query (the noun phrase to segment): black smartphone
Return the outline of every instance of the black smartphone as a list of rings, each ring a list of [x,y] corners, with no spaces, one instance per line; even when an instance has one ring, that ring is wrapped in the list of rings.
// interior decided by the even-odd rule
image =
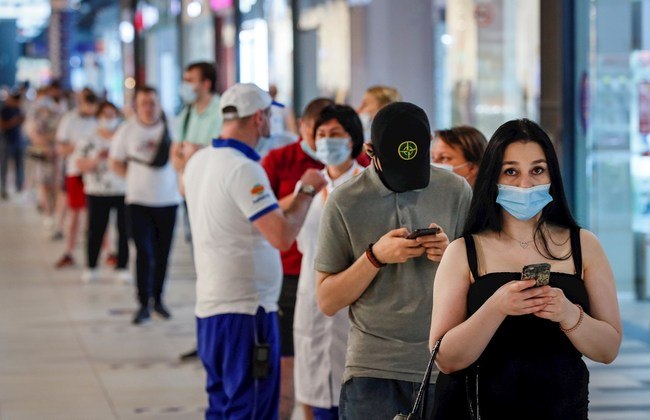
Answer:
[[[414,239],[423,236],[434,235],[439,233],[441,228],[437,227],[433,227],[435,228],[428,228],[416,229],[411,233],[407,236],[407,239]]]
[[[550,270],[551,266],[547,263],[538,263],[524,266],[522,270],[521,280],[527,280],[532,279],[536,280],[536,286],[543,286],[549,284],[550,276]]]
[[[260,379],[267,378],[269,374],[270,370],[270,348],[269,344],[265,343],[255,344],[253,351],[253,360],[252,362],[253,378]]]

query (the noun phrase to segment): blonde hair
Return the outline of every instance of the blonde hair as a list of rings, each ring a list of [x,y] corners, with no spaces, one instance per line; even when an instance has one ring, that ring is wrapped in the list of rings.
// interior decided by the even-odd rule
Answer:
[[[395,88],[387,86],[380,85],[376,85],[368,88],[366,92],[374,97],[378,102],[381,107],[401,100],[401,95]]]

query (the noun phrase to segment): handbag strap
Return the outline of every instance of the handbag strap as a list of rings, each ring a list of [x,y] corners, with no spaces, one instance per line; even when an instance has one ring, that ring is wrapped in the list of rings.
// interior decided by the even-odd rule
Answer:
[[[436,342],[432,350],[430,359],[428,364],[426,370],[424,377],[419,389],[413,408],[410,415],[420,415],[421,418],[424,418],[423,414],[424,406],[424,402],[425,398],[428,393],[430,379],[434,363],[442,340],[443,337],[440,337]]]

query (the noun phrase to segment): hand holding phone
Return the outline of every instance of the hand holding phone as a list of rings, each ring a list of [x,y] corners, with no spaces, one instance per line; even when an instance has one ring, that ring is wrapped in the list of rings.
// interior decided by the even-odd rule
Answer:
[[[532,279],[536,280],[536,287],[541,286],[548,285],[550,278],[550,270],[551,266],[547,263],[538,263],[524,266],[522,270],[521,280],[528,280]]]
[[[422,236],[434,235],[439,233],[441,228],[437,227],[432,227],[434,228],[428,228],[416,229],[407,236],[406,239],[415,239]]]

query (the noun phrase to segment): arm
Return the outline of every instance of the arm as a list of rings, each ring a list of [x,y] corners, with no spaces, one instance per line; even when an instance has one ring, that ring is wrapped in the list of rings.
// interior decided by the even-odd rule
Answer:
[[[313,197],[299,192],[295,196],[289,208],[283,213],[279,208],[266,214],[253,222],[254,225],[274,247],[283,251],[289,249],[295,240],[302,226]],[[327,183],[318,170],[312,169],[305,172],[301,180],[304,185],[311,185],[315,187],[316,191],[320,191]]]
[[[71,155],[74,151],[74,145],[68,142],[57,142],[56,147],[57,153],[62,156],[66,157]]]
[[[581,229],[580,235],[582,247],[584,266],[584,282],[588,293],[591,310],[591,315],[584,314],[582,322],[575,330],[566,333],[568,337],[577,350],[592,360],[603,363],[611,363],[618,354],[622,338],[622,328],[613,273],[603,250],[597,238],[590,232]],[[578,307],[567,299],[561,289],[552,288],[548,295],[552,298],[552,302],[549,306],[535,315],[558,322],[563,329],[570,329],[579,323],[580,311]]]
[[[83,173],[93,171],[99,165],[100,161],[99,159],[95,159],[86,157],[81,157],[76,160],[76,165],[79,170]]]
[[[429,342],[431,347],[444,333],[444,336],[436,362],[441,371],[448,373],[463,369],[478,359],[507,315],[521,315],[536,312],[548,302],[548,298],[539,297],[550,287],[530,288],[535,282],[531,280],[510,282],[500,288],[468,319],[466,314],[467,295],[471,280],[471,275],[467,261],[465,245],[463,238],[455,241],[447,248],[436,274],[434,285],[432,318]]]
[[[4,119],[4,118],[0,120],[0,128],[4,131],[6,131],[14,128],[18,126],[24,122],[25,118],[23,114],[18,114],[8,119]]]
[[[109,159],[109,166],[111,170],[121,177],[126,177],[127,169],[127,163],[123,161],[121,161],[114,159]]]
[[[320,310],[327,315],[332,316],[341,309],[355,302],[365,291],[372,282],[380,269],[372,265],[364,253],[349,267],[340,273],[326,273],[318,271],[316,279],[317,287],[317,300]],[[372,247],[373,254],[382,263],[389,264],[402,263],[412,258],[419,257],[424,253],[424,249],[414,239],[406,239],[409,233],[406,227],[390,231],[381,237]]]

